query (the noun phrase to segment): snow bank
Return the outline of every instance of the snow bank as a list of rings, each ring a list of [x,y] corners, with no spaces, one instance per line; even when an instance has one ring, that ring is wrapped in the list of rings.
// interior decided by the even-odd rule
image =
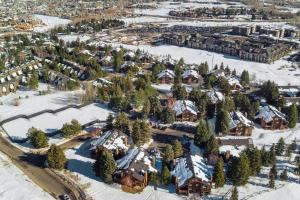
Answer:
[[[49,194],[45,192],[40,188],[29,180],[22,172],[22,171],[12,164],[10,160],[4,155],[0,152],[0,178],[1,176],[0,183],[0,199],[7,200],[18,200],[22,199],[27,200],[25,199],[35,200],[39,200],[41,199],[46,200],[50,200],[54,199]]]

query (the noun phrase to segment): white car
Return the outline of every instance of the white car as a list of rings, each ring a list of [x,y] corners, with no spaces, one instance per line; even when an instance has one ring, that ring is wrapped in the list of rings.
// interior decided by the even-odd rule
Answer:
[[[68,196],[70,195],[65,194],[63,196],[63,200],[70,200],[72,199]]]

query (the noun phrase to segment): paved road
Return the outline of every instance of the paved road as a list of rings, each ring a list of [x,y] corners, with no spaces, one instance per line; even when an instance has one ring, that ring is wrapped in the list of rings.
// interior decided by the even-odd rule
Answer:
[[[24,172],[31,180],[42,188],[47,192],[53,196],[56,197],[65,193],[69,194],[72,199],[81,199],[80,194],[77,190],[67,183],[66,183],[54,173],[49,169],[44,167],[45,155],[26,154],[17,148],[12,145],[4,138],[0,135],[0,150],[10,158],[14,164]]]

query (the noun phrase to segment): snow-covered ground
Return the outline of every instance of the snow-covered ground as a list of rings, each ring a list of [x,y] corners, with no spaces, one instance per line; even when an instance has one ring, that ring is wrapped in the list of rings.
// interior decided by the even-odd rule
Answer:
[[[34,31],[37,32],[45,32],[51,29],[59,26],[64,25],[71,23],[71,20],[67,19],[60,18],[58,17],[42,15],[34,14],[33,17],[34,19],[38,19],[42,21],[45,25],[45,26],[38,27],[34,28]]]
[[[219,7],[226,8],[230,6],[229,4],[223,3],[217,4],[210,2],[212,3],[207,3],[199,1],[186,2],[176,3],[170,1],[167,1],[163,2],[158,3],[160,4],[156,4],[157,6],[157,8],[153,9],[135,9],[134,12],[136,14],[151,15],[164,16],[168,16],[169,12],[172,10],[177,10],[175,11],[183,10],[187,8],[191,9],[200,8],[206,7],[207,8]],[[244,5],[240,3],[236,3],[237,6],[242,6]]]
[[[19,199],[26,200],[50,200],[55,199],[29,180],[27,176],[22,173],[22,171],[12,164],[12,162],[6,156],[1,153],[0,154],[0,199],[7,200],[21,200]]]
[[[236,71],[240,73],[244,70],[248,70],[250,74],[253,81],[259,82],[263,81],[270,80],[274,81],[280,85],[300,85],[300,69],[294,69],[290,67],[292,63],[284,59],[281,59],[270,64],[263,63],[253,62],[242,60],[236,57],[226,55],[207,51],[203,50],[181,47],[166,45],[161,46],[139,45],[136,46],[132,45],[121,45],[124,47],[130,49],[136,50],[138,49],[147,51],[151,54],[158,56],[165,56],[170,55],[174,59],[178,59],[183,58],[186,63],[193,64],[199,64],[202,62],[207,62],[211,68],[213,66],[216,64],[220,65],[222,61],[226,67],[227,64],[231,69],[236,69]],[[121,44],[112,44],[118,46]]]
[[[90,39],[90,36],[86,35],[78,35],[76,34],[72,35],[61,35],[57,37],[65,42],[72,42],[78,40],[82,42],[84,42]]]
[[[136,17],[122,18],[122,21],[124,21],[126,25],[134,24],[139,23],[151,23],[164,22],[168,22],[168,19],[160,17],[154,17],[146,16],[142,16],[140,17]]]
[[[102,121],[107,119],[110,112],[103,104],[98,104],[94,103],[87,106],[80,108],[82,109],[70,108],[55,114],[48,113],[42,114],[30,119],[19,118],[15,120],[8,122],[3,125],[3,128],[11,138],[16,139],[26,139],[26,134],[31,127],[34,127],[43,131],[47,133],[52,133],[62,128],[63,124],[71,122],[72,118],[78,120],[80,124],[85,124],[93,121],[98,119]]]
[[[100,180],[100,178],[96,177],[93,171],[92,166],[95,160],[90,158],[89,145],[89,141],[79,146],[68,150],[65,153],[68,160],[68,170],[74,175],[78,176],[79,180],[79,184],[84,185],[89,185],[87,192],[93,199],[98,200],[121,200],[119,199],[126,200],[177,200],[184,199],[173,192],[175,191],[170,192],[166,190],[159,188],[156,191],[152,186],[148,186],[142,193],[136,194],[132,194],[123,192],[119,185],[115,184],[111,185],[107,185]]]
[[[288,158],[284,157],[277,157],[277,170],[278,178],[284,169],[287,169],[288,181],[280,181],[279,178],[275,182],[275,189],[269,189],[269,180],[268,176],[270,167],[262,167],[261,172],[255,177],[250,177],[248,183],[244,186],[238,187],[239,199],[260,200],[279,200],[283,199],[294,200],[298,200],[299,198],[300,185],[298,181],[298,178],[293,172],[295,166],[291,164]],[[213,189],[211,194],[204,198],[206,200],[215,200],[220,199],[234,186],[226,184],[223,188]],[[296,156],[294,153],[292,157]]]
[[[51,109],[55,110],[66,106],[69,104],[79,104],[79,95],[82,91],[59,91],[51,90],[50,94],[43,95],[39,95],[38,91],[24,90],[17,90],[17,93],[11,93],[5,96],[0,97],[0,103],[1,101],[0,110],[0,121],[4,120],[11,117],[18,115],[23,114],[29,115],[46,109]],[[47,85],[43,84],[39,84],[39,91],[45,91],[47,90]]]

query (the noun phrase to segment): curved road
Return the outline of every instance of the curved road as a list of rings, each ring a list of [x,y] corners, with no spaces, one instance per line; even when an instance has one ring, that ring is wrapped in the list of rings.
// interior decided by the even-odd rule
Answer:
[[[57,199],[61,195],[67,193],[71,198],[73,200],[77,199],[80,200],[82,199],[80,193],[77,189],[73,187],[69,184],[65,182],[53,172],[49,168],[45,168],[44,164],[46,157],[45,155],[27,154],[15,147],[8,141],[0,135],[0,151],[7,155],[17,167],[23,171],[23,173],[27,175],[32,181]]]

